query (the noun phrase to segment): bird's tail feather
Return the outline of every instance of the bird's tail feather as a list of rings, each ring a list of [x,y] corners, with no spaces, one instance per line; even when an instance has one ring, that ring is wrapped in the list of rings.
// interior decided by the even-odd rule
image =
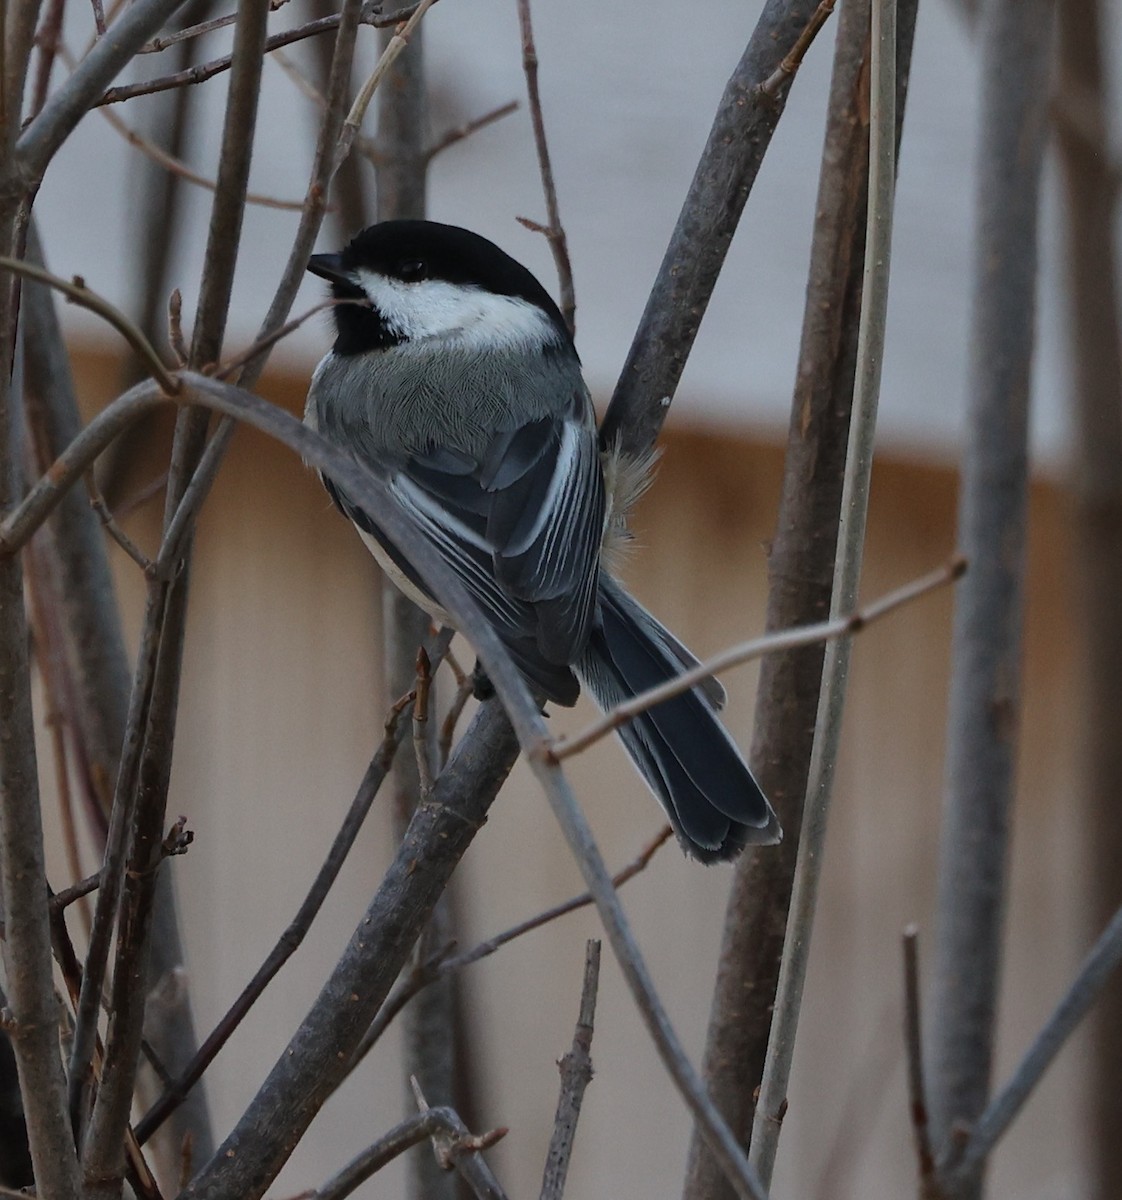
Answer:
[[[711,680],[651,709],[620,727],[619,734],[636,766],[663,805],[678,836],[688,852],[706,863],[732,858],[746,845],[778,842],[781,834],[776,816],[736,746],[715,715],[724,695],[717,681]],[[600,587],[600,619],[576,668],[599,705],[606,710],[640,692],[676,677],[698,660],[610,577],[603,575]]]

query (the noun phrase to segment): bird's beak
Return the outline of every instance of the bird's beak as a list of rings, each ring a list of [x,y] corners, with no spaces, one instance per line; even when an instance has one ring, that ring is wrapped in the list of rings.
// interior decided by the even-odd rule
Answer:
[[[310,256],[308,263],[307,271],[334,284],[343,284],[353,288],[355,284],[354,276],[343,268],[341,255],[336,253],[327,253]]]

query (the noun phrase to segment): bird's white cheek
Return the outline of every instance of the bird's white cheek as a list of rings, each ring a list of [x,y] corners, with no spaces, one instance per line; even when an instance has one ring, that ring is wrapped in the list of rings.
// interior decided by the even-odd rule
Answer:
[[[406,341],[430,338],[454,338],[464,350],[506,349],[538,344],[552,333],[549,319],[538,306],[518,297],[497,295],[479,288],[435,280],[407,283],[370,272],[358,271],[358,281],[389,327]]]

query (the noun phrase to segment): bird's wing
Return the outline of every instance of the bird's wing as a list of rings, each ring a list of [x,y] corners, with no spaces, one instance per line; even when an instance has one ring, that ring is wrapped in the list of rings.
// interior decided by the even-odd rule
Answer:
[[[532,637],[544,660],[568,666],[584,646],[593,617],[604,511],[604,486],[593,427],[570,416],[547,416],[494,436],[478,457],[437,449],[407,458],[391,480],[391,491],[452,566],[498,627],[520,638]]]
[[[569,667],[584,647],[594,615],[604,511],[604,487],[594,427],[575,413],[545,417],[494,435],[480,453],[468,454],[445,448],[395,458],[388,475],[390,494],[449,564],[500,635],[522,672],[549,698],[564,704],[574,704],[579,688]],[[375,538],[406,577],[427,595],[433,591],[370,518],[339,489],[325,480],[336,505],[361,529]]]

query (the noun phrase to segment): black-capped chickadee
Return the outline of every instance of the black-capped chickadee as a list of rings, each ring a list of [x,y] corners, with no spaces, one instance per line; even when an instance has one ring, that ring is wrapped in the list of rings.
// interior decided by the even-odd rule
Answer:
[[[582,681],[604,709],[675,676],[697,662],[681,643],[626,593],[605,565],[606,536],[619,527],[612,508],[635,477],[615,455],[601,456],[592,404],[576,350],[556,304],[530,272],[485,238],[456,227],[423,221],[392,221],[369,227],[340,253],[314,255],[307,269],[330,282],[335,299],[363,302],[333,308],[337,338],[312,377],[305,420],[380,470],[396,503],[447,561],[489,620],[528,682],[545,699],[572,706]],[[714,679],[624,724],[619,734],[640,772],[661,802],[686,852],[705,862],[732,858],[748,843],[774,843],[781,836],[775,814],[716,715],[725,693]],[[419,574],[348,495],[325,479],[331,496],[396,584],[439,621],[447,621]]]

